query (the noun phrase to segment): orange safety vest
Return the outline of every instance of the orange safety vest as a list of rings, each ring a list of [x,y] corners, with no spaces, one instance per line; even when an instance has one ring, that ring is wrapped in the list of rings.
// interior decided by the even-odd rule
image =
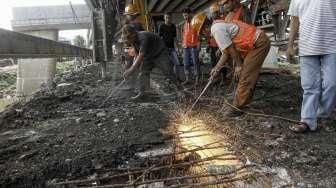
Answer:
[[[246,56],[254,47],[255,37],[257,29],[256,28],[254,25],[250,25],[243,22],[237,20],[233,20],[230,22],[229,22],[222,20],[217,20],[213,22],[215,23],[231,23],[236,24],[239,28],[239,30],[237,34],[233,37],[232,41],[235,46],[235,47],[240,53],[242,57],[246,57]]]
[[[185,22],[183,28],[182,42],[183,48],[192,47],[197,47],[198,43],[198,34],[194,31],[193,30],[190,23],[189,22]]]
[[[228,22],[234,20],[240,20],[242,10],[242,6],[241,8],[239,8],[229,13],[226,17],[219,19],[214,20],[214,22],[217,20],[224,20]],[[218,46],[214,38],[215,37],[210,37],[209,42],[209,46],[214,48]]]

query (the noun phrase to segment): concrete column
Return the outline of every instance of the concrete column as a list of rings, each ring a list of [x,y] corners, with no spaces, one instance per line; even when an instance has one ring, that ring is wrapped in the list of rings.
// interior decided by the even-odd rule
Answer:
[[[35,58],[33,59],[18,59],[17,84],[17,97],[23,97],[28,96],[35,92],[39,90],[42,83],[48,84],[49,86],[56,73],[56,58]],[[58,30],[42,30],[40,31],[27,31],[23,32],[23,33],[39,37],[53,40],[58,41]]]

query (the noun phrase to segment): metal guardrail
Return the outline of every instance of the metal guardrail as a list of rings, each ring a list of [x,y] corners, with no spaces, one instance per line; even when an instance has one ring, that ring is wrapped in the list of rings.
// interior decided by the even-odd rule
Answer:
[[[0,36],[1,40],[0,45],[0,58],[18,57],[23,58],[32,58],[55,57],[92,57],[93,53],[91,49],[83,48],[77,46],[66,44],[51,40],[24,34],[2,29],[0,29]]]
[[[17,27],[24,26],[43,25],[47,25],[66,24],[89,24],[91,23],[91,19],[88,15],[88,17],[80,17],[76,18],[72,17],[64,18],[54,18],[36,19],[18,20],[12,20],[12,26]]]

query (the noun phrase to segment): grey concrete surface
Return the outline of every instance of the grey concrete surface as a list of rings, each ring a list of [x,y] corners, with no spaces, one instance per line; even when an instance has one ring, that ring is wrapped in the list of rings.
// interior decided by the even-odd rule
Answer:
[[[73,5],[73,10],[70,5],[58,6],[52,6],[30,7],[13,7],[13,14],[12,27],[14,31],[40,30],[50,30],[48,29],[63,30],[86,29],[90,28],[91,18],[91,14],[90,9],[85,4],[81,5]]]
[[[41,86],[41,84],[46,83],[44,84],[49,85],[55,75],[56,71],[56,58],[44,58],[38,59],[19,59],[18,63],[17,80],[17,97],[23,97],[28,96],[33,93],[39,90]],[[25,32],[31,35],[49,39],[54,40],[58,40],[58,30],[48,30],[44,31]]]

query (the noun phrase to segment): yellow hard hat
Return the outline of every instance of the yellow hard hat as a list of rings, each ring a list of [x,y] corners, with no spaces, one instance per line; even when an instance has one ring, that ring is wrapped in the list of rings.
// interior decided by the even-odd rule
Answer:
[[[194,31],[195,31],[199,34],[202,27],[206,19],[206,15],[204,13],[200,13],[196,15],[192,18],[191,22],[191,26]]]
[[[125,8],[124,15],[134,15],[139,14],[139,13],[135,5],[131,4],[128,4]]]
[[[219,5],[217,3],[213,3],[210,7],[210,13],[214,13],[219,11],[220,9]]]

